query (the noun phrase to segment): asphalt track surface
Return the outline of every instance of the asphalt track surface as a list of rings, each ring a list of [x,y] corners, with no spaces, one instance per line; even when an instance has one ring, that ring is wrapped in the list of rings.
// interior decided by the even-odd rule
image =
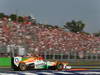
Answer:
[[[0,75],[100,75],[100,69],[95,69],[97,68],[93,69],[95,68],[91,69],[83,68],[78,68],[74,69],[76,68],[72,69],[60,71],[54,70],[36,70],[22,71],[14,71],[10,68],[0,68]]]

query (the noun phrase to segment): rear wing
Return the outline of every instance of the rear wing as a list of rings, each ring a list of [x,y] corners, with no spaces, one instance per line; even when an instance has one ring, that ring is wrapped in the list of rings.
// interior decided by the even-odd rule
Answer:
[[[14,63],[18,68],[18,66],[20,62],[21,60],[22,62],[22,57],[14,57]]]

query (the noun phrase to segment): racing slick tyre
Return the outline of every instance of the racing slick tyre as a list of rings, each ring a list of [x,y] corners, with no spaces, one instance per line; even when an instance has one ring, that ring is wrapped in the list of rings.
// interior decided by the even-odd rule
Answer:
[[[21,63],[19,64],[19,68],[22,72],[23,71],[27,70],[27,65],[25,63]]]
[[[63,68],[63,64],[59,64],[55,67],[57,67],[57,70],[62,70]]]

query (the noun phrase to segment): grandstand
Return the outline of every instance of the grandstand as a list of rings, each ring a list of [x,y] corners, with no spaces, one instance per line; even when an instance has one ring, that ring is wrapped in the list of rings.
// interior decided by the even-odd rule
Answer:
[[[32,23],[37,21],[36,20],[31,22],[31,20],[29,21],[27,16],[27,19],[24,20],[26,21],[22,23],[15,21],[9,21],[9,18],[6,18],[0,19],[0,53],[1,55],[6,53],[6,55],[9,55],[11,47],[12,47],[12,49],[16,51],[19,55],[26,55],[30,54],[35,55],[41,55],[47,58],[48,59],[62,59],[60,58],[67,59],[90,59],[88,58],[95,59],[100,59],[100,55],[99,57],[100,51],[100,37],[95,37],[95,36],[91,34],[79,33],[67,32],[62,29],[62,28],[49,25],[40,24],[36,23]],[[11,45],[15,45],[16,46],[11,46]]]

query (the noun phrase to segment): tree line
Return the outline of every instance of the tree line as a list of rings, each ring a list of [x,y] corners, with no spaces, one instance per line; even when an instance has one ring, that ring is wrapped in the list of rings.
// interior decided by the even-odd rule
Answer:
[[[16,14],[5,15],[4,13],[0,13],[0,19],[3,19],[4,17],[9,18],[10,21],[14,21],[17,22],[15,21],[22,23],[23,23],[27,20],[25,20],[24,16],[19,16]],[[30,21],[32,22],[33,21],[31,16],[27,16],[28,20],[26,21],[31,22]],[[34,24],[36,22],[34,19]]]

